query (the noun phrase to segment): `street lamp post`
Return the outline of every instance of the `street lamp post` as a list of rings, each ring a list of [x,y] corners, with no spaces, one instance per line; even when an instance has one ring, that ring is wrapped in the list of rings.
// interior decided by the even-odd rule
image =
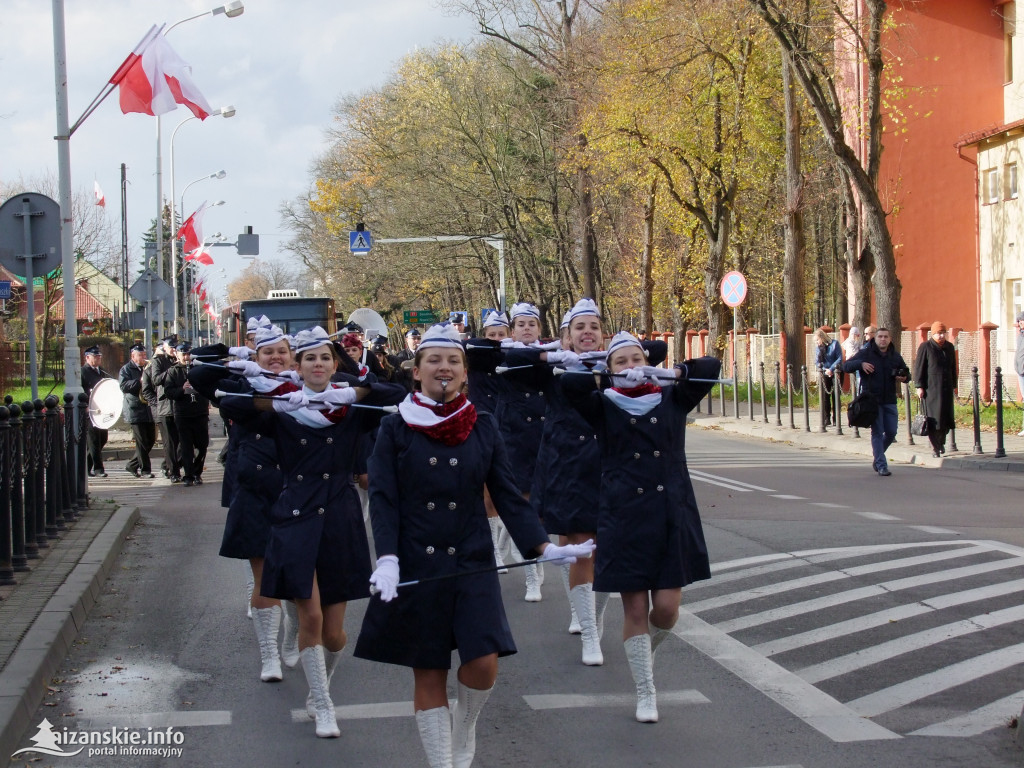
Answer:
[[[185,123],[195,119],[195,116],[190,116],[179,123],[172,133],[170,143],[171,206],[170,211],[170,222],[172,230],[176,227],[175,206],[176,197],[174,151],[174,140],[178,131]],[[172,324],[174,333],[178,333],[178,326],[179,310],[177,288],[177,243],[176,232],[172,232],[171,272],[173,291],[173,317]],[[235,115],[236,111],[234,106],[229,105],[221,108],[217,113],[226,119]],[[223,178],[226,174],[223,170],[211,177]],[[185,213],[181,208],[181,214]]]

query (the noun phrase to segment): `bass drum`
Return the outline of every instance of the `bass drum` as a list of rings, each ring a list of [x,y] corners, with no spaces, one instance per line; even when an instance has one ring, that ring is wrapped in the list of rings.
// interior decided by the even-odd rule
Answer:
[[[347,322],[354,322],[363,327],[365,337],[369,342],[376,335],[388,336],[389,330],[387,323],[380,314],[373,310],[368,308],[358,308],[351,313]]]
[[[94,428],[107,430],[112,427],[120,418],[123,408],[124,398],[116,379],[107,378],[99,381],[92,389],[89,401],[89,415]]]

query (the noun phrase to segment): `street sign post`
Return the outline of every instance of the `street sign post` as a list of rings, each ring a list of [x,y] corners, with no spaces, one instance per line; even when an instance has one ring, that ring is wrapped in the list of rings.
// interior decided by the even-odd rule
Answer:
[[[0,263],[14,274],[25,277],[31,376],[31,392],[33,401],[38,398],[38,383],[36,353],[34,283],[35,275],[45,275],[61,265],[62,258],[59,205],[49,197],[36,193],[24,193],[10,198],[0,206]],[[75,322],[75,318],[65,318],[65,324]]]
[[[146,269],[129,289],[129,295],[145,305],[147,346],[152,346],[148,343],[151,336],[151,320],[154,306],[158,305],[163,301],[169,300],[173,295],[173,287],[158,276],[156,272],[151,269]]]
[[[11,281],[0,281],[0,300],[9,300],[11,297]]]
[[[372,236],[370,230],[356,230],[350,232],[350,252],[355,255],[364,255],[370,252],[372,245]]]
[[[723,277],[720,288],[721,297],[724,303],[733,309],[732,367],[734,375],[737,364],[738,336],[738,315],[737,308],[745,301],[747,294],[747,283],[745,277],[739,272],[734,270],[729,272]],[[739,417],[738,407],[736,403],[737,389],[734,383],[733,388],[734,404],[737,417]],[[748,355],[748,398],[753,406],[749,388],[751,377]]]

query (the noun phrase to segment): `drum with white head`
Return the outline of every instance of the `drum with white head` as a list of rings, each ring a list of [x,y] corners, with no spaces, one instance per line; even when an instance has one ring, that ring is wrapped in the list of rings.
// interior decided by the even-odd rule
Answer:
[[[106,378],[100,380],[92,389],[89,401],[89,411],[90,419],[94,427],[98,429],[108,429],[114,425],[120,417],[122,412],[124,399],[118,383],[115,379]]]

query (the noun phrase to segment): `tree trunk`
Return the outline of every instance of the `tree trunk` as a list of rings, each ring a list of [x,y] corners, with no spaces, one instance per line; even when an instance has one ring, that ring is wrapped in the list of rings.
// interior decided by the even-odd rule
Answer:
[[[846,257],[848,272],[854,295],[854,324],[863,328],[871,323],[871,276],[874,269],[871,250],[866,248],[859,251],[857,234],[859,230],[858,213],[855,199],[843,172],[844,209],[845,220]],[[893,341],[897,341],[896,334]]]
[[[657,181],[656,176],[652,181],[644,212],[644,237],[640,268],[641,276],[640,329],[649,336],[653,331],[653,301],[654,283],[653,272],[654,228]]]
[[[804,181],[801,169],[800,114],[794,97],[791,68],[788,57],[783,54],[783,88],[785,100],[786,180],[785,243],[783,280],[785,317],[784,330],[787,340],[802,340],[805,314],[805,271],[806,243],[803,220],[803,193]],[[788,343],[786,347],[786,358],[782,365],[791,365],[794,373],[794,386],[800,386],[799,373],[805,362],[805,345],[801,343]]]

